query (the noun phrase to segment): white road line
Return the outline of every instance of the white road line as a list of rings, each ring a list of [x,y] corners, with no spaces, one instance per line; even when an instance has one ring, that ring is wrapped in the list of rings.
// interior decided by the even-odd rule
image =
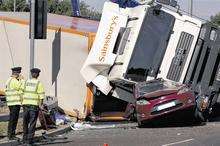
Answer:
[[[187,142],[195,140],[193,139],[188,139],[186,140],[180,141],[172,143],[161,145],[164,146],[169,146],[178,144]]]

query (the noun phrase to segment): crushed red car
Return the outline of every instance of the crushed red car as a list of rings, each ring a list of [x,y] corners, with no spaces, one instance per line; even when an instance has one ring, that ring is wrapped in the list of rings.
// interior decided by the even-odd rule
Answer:
[[[161,79],[158,79],[146,82],[142,82],[135,85],[134,92],[134,96],[137,100],[135,105],[137,116],[138,125],[143,126],[145,122],[146,122],[157,117],[158,117],[180,110],[194,108],[195,106],[195,97],[193,91],[191,91],[189,87],[183,84],[178,84],[174,82],[169,81],[165,81]]]

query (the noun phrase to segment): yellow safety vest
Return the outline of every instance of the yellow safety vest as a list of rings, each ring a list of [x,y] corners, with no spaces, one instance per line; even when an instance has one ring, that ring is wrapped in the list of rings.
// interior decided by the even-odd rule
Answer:
[[[44,99],[45,95],[44,89],[42,84],[39,80],[35,79],[30,79],[28,80],[24,83],[22,88],[23,90],[23,100],[22,104],[25,105],[34,105],[38,106],[40,101]]]
[[[6,83],[6,87],[5,91],[7,104],[9,106],[17,105],[21,105],[22,99],[21,95],[22,95],[21,87],[22,83],[22,82],[18,80],[14,77],[10,77],[7,81]]]

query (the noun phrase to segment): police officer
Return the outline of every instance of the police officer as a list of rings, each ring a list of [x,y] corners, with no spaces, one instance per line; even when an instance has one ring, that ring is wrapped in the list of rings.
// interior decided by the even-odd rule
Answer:
[[[8,105],[10,113],[9,115],[8,132],[8,139],[11,140],[19,140],[17,139],[19,138],[15,137],[15,133],[19,116],[20,108],[22,99],[21,98],[22,93],[21,89],[22,81],[18,78],[20,78],[21,69],[23,69],[20,67],[15,67],[10,70],[12,70],[12,74],[10,78],[7,80],[6,85],[6,91],[5,89],[6,97],[7,105]]]
[[[45,96],[44,88],[42,83],[38,80],[39,74],[41,71],[41,70],[37,68],[33,68],[32,70],[31,68],[31,77],[33,78],[26,80],[22,87],[23,91],[23,103],[22,101],[24,113],[23,116],[23,139],[24,143],[31,144],[33,144],[33,138],[35,133],[35,129],[38,116],[39,108],[42,104],[43,100]]]

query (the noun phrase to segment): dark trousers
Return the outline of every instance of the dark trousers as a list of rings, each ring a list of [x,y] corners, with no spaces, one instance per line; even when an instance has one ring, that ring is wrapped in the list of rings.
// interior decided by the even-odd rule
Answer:
[[[33,141],[34,136],[35,132],[35,129],[38,116],[39,111],[39,107],[38,106],[28,105],[24,105],[23,108],[24,111],[23,116],[23,141],[27,143],[32,143]]]
[[[8,137],[11,138],[15,137],[15,133],[16,129],[19,116],[20,109],[20,105],[16,105],[12,106],[9,106],[9,110],[10,112],[9,116],[8,131]]]

